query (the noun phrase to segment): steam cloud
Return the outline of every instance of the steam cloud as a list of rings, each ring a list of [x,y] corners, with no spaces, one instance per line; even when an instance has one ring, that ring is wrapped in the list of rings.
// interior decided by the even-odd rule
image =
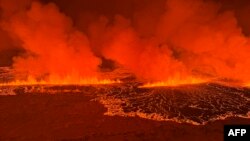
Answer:
[[[145,6],[136,8],[132,12],[127,14],[99,15],[95,13],[89,16],[79,14],[78,18],[79,23],[74,23],[72,19],[61,12],[57,5],[53,3],[46,4],[36,1],[28,1],[22,2],[18,7],[14,1],[8,3],[7,0],[1,2],[1,8],[3,12],[1,22],[1,26],[3,30],[7,31],[9,35],[25,49],[25,54],[15,56],[13,65],[14,69],[22,74],[40,79],[45,79],[48,77],[62,78],[67,77],[73,77],[73,79],[89,77],[94,77],[98,75],[98,67],[101,63],[100,57],[113,60],[131,71],[140,79],[148,81],[166,81],[172,79],[185,79],[189,77],[196,77],[240,80],[247,83],[250,79],[250,46],[249,37],[245,35],[240,27],[233,11],[227,10],[222,10],[219,2],[208,1],[204,0],[159,0],[153,4],[149,2],[145,1]]]

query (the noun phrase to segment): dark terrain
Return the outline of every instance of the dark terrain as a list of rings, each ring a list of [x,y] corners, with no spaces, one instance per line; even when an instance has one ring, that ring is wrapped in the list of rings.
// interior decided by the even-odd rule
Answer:
[[[71,85],[66,86],[44,85],[22,86],[0,86],[0,140],[21,140],[25,141],[30,140],[62,140],[66,141],[75,140],[113,140],[117,141],[122,140],[157,140],[180,141],[184,140],[197,141],[223,141],[223,124],[250,124],[249,114],[250,108],[250,89],[242,87],[234,87],[213,83],[207,83],[195,85],[186,85],[175,87],[140,88],[141,83],[125,81],[123,83],[118,84],[81,86]],[[10,80],[11,77],[3,77],[2,80]],[[8,76],[8,70],[3,75]]]

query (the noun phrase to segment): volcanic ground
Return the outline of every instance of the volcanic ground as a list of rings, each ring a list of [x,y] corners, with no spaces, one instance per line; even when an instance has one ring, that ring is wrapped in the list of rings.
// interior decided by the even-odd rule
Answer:
[[[188,123],[198,125],[205,124],[208,122],[227,118],[228,117],[235,117],[250,118],[250,88],[226,86],[216,83],[207,83],[191,85],[187,85],[172,87],[165,87],[143,88],[139,87],[143,84],[133,81],[133,76],[128,74],[123,71],[117,71],[121,73],[113,72],[112,75],[121,76],[118,78],[123,80],[123,83],[103,85],[66,85],[58,86],[54,85],[8,86],[0,86],[0,95],[32,95],[55,94],[55,95],[62,94],[81,94],[85,96],[91,96],[93,101],[99,102],[108,109],[104,114],[108,116],[115,116],[133,117],[137,116],[143,118],[159,121],[166,121],[171,120],[180,123]],[[13,78],[11,74],[14,73],[8,68],[1,68],[0,70],[2,82],[11,80]]]
[[[112,116],[116,115],[121,116],[137,116],[148,119],[155,120],[165,121],[169,120],[181,123],[189,123],[197,125],[206,124],[207,122],[226,118],[227,117],[238,117],[249,118],[250,104],[250,89],[246,88],[238,88],[219,85],[220,84],[207,83],[195,85],[190,85],[175,87],[142,88],[139,88],[139,83],[123,83],[119,84],[102,85],[80,86],[73,85],[69,86],[48,86],[44,85],[24,86],[2,86],[0,90],[0,95],[32,95],[55,94],[80,94],[90,96],[94,96],[93,100],[100,102],[108,109],[105,115]]]
[[[216,83],[207,83],[192,85],[185,85],[173,87],[164,87],[142,88],[142,83],[137,81],[131,74],[118,70],[120,71],[104,74],[111,78],[117,78],[121,80],[121,83],[104,85],[22,85],[17,86],[5,85],[0,86],[0,140],[99,140],[163,140],[176,141],[185,139],[190,140],[223,140],[223,124],[249,124],[250,112],[250,88],[244,87],[228,86]],[[13,71],[8,68],[0,68],[0,79],[1,83],[7,82],[13,80]]]

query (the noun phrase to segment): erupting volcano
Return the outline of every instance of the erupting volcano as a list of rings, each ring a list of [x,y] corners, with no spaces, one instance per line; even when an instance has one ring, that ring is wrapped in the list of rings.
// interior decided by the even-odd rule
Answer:
[[[97,126],[106,118],[138,118],[140,122],[146,119],[145,124],[139,123],[143,127],[151,122],[158,122],[164,125],[168,122],[172,122],[181,126],[190,126],[201,125],[205,130],[207,125],[230,118],[238,118],[250,123],[250,27],[250,21],[248,17],[250,12],[250,2],[246,0],[235,1],[215,0],[144,0],[140,1],[132,0],[123,1],[117,0],[109,0],[105,2],[98,0],[91,1],[81,0],[70,1],[64,0],[0,0],[0,99],[4,104],[0,108],[0,123],[6,122],[0,130],[0,139],[7,139],[28,140],[43,136],[45,140],[50,140],[57,128],[64,129],[72,134],[64,138],[60,135],[56,135],[54,139],[73,138],[77,136],[86,136],[95,140],[98,134],[107,129]],[[21,98],[13,104],[24,103],[23,98],[28,97],[33,98],[39,96],[37,103],[33,103],[35,110],[40,111],[39,115],[47,117],[44,121],[52,123],[54,115],[39,107],[44,105],[48,99],[61,103],[58,99],[68,101],[68,109],[60,110],[52,106],[49,111],[62,114],[71,113],[69,109],[73,108],[77,111],[87,105],[91,106],[77,114],[87,116],[91,109],[96,109],[92,102],[101,104],[105,110],[94,125],[84,126],[79,128],[87,132],[83,134],[76,132],[77,128],[67,129],[69,125],[84,122],[81,118],[75,120],[69,119],[62,120],[57,124],[53,122],[53,132],[29,135],[17,129],[12,132],[6,131],[21,125],[18,123],[13,125],[8,119],[11,114],[19,116],[10,109],[6,109],[8,100],[13,102],[12,98]],[[25,118],[31,116],[28,108],[22,105],[20,109],[28,112],[27,116],[23,113]],[[166,136],[160,136],[158,140],[165,140]],[[112,132],[114,128],[107,126],[108,131]],[[123,120],[118,120],[117,124],[123,124]],[[65,127],[58,127],[59,124],[66,124]],[[123,128],[130,133],[130,128]],[[44,129],[51,126],[42,125]],[[83,106],[81,100],[84,96],[84,102]],[[136,139],[130,135],[128,139]],[[70,96],[70,101],[64,97]],[[157,123],[149,124],[155,127]],[[93,115],[93,120],[98,116]],[[34,117],[34,121],[40,120]],[[117,140],[115,137],[110,140]],[[54,95],[59,97],[54,99]],[[191,140],[191,136],[186,136]]]

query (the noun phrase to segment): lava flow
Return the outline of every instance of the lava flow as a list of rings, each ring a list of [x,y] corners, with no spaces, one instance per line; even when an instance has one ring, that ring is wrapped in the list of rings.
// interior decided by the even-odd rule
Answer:
[[[183,85],[191,85],[200,84],[204,83],[209,82],[208,80],[196,78],[187,78],[189,79],[179,80],[171,80],[159,82],[149,83],[144,84],[141,86],[139,87],[142,88],[147,88],[162,87],[175,87]]]
[[[95,78],[91,78],[93,79],[81,79],[77,81],[59,80],[53,80],[47,81],[41,80],[43,81],[38,81],[34,79],[30,79],[26,81],[21,81],[19,80],[11,82],[1,83],[0,82],[0,86],[21,86],[44,85],[58,85],[56,86],[71,85],[103,85],[112,84],[121,83],[121,81],[117,80],[101,79],[102,80]]]

